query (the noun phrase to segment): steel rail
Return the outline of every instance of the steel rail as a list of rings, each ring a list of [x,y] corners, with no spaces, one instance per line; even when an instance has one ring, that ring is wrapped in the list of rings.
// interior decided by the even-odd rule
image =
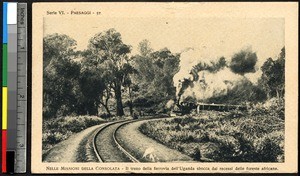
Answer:
[[[93,140],[93,149],[96,156],[99,162],[104,162],[103,158],[101,156],[97,150],[96,145],[96,139],[99,134],[106,128],[112,125],[121,122],[119,121],[117,122],[112,122],[105,125],[101,127],[94,133]]]
[[[114,130],[113,137],[114,142],[116,143],[118,148],[133,162],[136,163],[140,163],[140,161],[133,156],[121,146],[116,137],[116,134],[119,129],[123,126],[127,124],[132,123],[137,121],[141,121],[139,120],[131,120],[133,121],[125,122],[121,124]]]
[[[113,140],[116,144],[119,150],[125,154],[132,162],[140,162],[135,158],[120,145],[115,136],[116,132],[119,128],[119,127],[124,125],[125,124],[131,123],[136,121],[138,120],[125,120],[123,121],[112,122],[101,127],[100,128],[97,132],[94,133],[93,140],[93,149],[96,156],[99,162],[105,162],[101,155],[98,151],[96,147],[96,140],[98,135],[104,130],[108,127],[115,124],[120,123],[122,123],[114,130],[113,137],[112,135]]]

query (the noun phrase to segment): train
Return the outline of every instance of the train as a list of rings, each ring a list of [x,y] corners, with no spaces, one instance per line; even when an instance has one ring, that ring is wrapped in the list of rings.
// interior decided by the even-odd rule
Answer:
[[[173,112],[182,115],[191,113],[192,110],[196,110],[197,114],[198,113],[203,110],[220,111],[226,112],[233,110],[238,110],[243,111],[247,110],[247,107],[245,106],[239,105],[221,104],[216,104],[212,103],[212,104],[201,103],[183,102],[179,103],[181,104],[177,104],[177,108],[175,108]]]

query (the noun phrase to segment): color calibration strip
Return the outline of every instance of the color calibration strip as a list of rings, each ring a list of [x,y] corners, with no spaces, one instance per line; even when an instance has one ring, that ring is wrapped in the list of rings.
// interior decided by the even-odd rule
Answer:
[[[2,172],[5,173],[7,172],[7,165],[6,161],[7,157],[6,155],[7,147],[7,103],[8,105],[7,93],[7,47],[7,5],[9,4],[4,2],[3,5],[3,38],[2,36],[3,42],[3,46],[2,51],[3,49],[2,62],[3,67],[2,69],[3,71],[2,76],[3,74],[2,81]]]
[[[27,92],[27,23],[26,19],[27,7],[25,3],[13,3],[3,2],[3,55],[2,57],[3,61],[2,102],[3,106],[2,107],[2,173],[21,173],[26,172],[26,122]]]

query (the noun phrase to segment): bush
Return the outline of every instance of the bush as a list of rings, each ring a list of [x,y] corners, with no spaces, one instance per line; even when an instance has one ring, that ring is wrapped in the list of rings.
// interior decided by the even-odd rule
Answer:
[[[245,114],[244,113],[237,109],[230,111],[228,115],[227,116],[228,119],[240,118],[241,117]]]
[[[43,122],[43,131],[42,138],[43,144],[42,149],[43,147],[43,153],[49,149],[53,147],[53,145],[65,140],[70,136],[75,133],[79,132],[89,127],[105,122],[104,120],[96,116],[68,116],[64,117],[61,117],[54,119],[47,120]]]
[[[266,133],[269,131],[265,128],[267,127],[260,121],[256,119],[248,118],[250,119],[245,119],[244,121],[239,124],[239,130],[243,133],[247,135],[250,135],[254,137],[261,137],[261,135]]]
[[[232,114],[242,113],[239,111],[224,113],[208,111],[202,111],[200,115],[193,116],[189,115],[156,121],[152,121],[144,123],[140,126],[139,130],[146,135],[169,147],[184,153],[198,161],[233,162],[279,162],[283,161],[284,141],[284,121],[276,116],[270,116],[267,114],[263,113],[259,115],[250,115],[244,112],[238,117],[232,118]],[[201,157],[208,159],[209,160],[202,160]]]
[[[225,136],[211,135],[210,137],[210,141],[218,145],[218,149],[211,153],[210,158],[216,161],[238,161],[239,157],[238,155],[239,153],[239,144],[237,140],[232,136],[227,135]]]
[[[284,137],[282,132],[272,132],[274,133],[267,134],[261,138],[259,138],[256,142],[256,149],[258,160],[258,161],[265,162],[283,162],[284,146]]]
[[[272,98],[264,103],[258,103],[254,105],[251,106],[249,110],[249,115],[254,116],[262,116],[267,115],[278,118],[284,120],[285,112],[284,114],[285,108],[285,102],[284,98],[279,98],[281,99],[276,98]]]
[[[108,119],[113,116],[111,116],[111,115],[107,113],[104,113],[99,116],[104,119]]]
[[[73,133],[69,131],[65,134],[64,134],[60,132],[56,132],[52,133],[48,132],[47,133],[43,133],[43,142],[45,142],[45,143],[53,145],[58,143],[68,138],[68,136],[72,135]]]

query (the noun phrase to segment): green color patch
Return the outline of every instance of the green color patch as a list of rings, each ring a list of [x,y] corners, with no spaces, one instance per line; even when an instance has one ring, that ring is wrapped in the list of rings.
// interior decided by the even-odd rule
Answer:
[[[8,57],[7,50],[7,44],[3,44],[3,49],[2,47],[3,51],[2,58],[3,65],[2,63],[3,68],[2,79],[2,86],[5,87],[7,86],[7,61]]]

